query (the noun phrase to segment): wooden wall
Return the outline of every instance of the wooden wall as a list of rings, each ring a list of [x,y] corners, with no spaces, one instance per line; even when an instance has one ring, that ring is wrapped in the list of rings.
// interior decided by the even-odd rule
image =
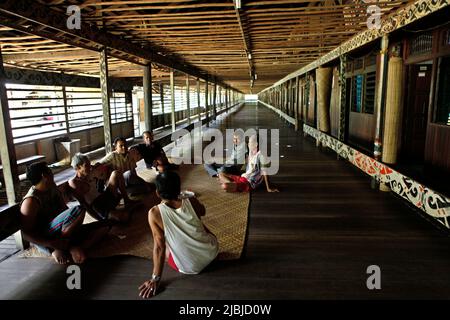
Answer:
[[[39,154],[47,155],[45,161],[51,163],[59,161],[56,153],[55,146],[56,141],[64,135],[58,136],[27,142],[15,145],[16,155],[17,159],[20,159]],[[97,127],[76,132],[69,135],[71,139],[80,139],[80,144],[81,152],[87,152],[104,146],[104,136],[103,127]],[[132,121],[128,121],[115,124],[112,125],[113,139],[119,136],[127,138],[134,136],[133,123]]]
[[[375,137],[375,116],[371,114],[359,113],[351,111],[349,118],[348,139],[350,143],[358,147],[362,148],[371,153],[372,153],[373,145]]]
[[[434,167],[434,168],[443,170],[450,174],[450,127],[448,126],[431,123],[428,124],[426,139],[425,150],[425,163]]]

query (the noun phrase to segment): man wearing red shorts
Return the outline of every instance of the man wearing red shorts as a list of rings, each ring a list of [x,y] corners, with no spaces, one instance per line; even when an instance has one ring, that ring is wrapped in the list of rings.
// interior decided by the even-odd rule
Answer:
[[[269,180],[264,168],[267,168],[267,162],[265,158],[258,149],[258,139],[256,135],[250,137],[248,145],[249,151],[248,162],[246,172],[240,176],[223,173],[218,174],[223,189],[228,192],[248,192],[251,190],[256,188],[264,181],[268,192],[279,192],[278,189],[270,187]]]

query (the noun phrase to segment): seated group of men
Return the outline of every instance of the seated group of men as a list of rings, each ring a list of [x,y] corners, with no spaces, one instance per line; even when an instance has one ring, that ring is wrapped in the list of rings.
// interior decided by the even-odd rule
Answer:
[[[125,138],[117,138],[114,142],[114,150],[92,166],[88,156],[79,153],[72,158],[72,165],[76,172],[75,176],[68,183],[71,195],[80,203],[69,208],[62,194],[56,186],[52,171],[44,161],[30,165],[27,171],[27,177],[33,185],[21,202],[21,216],[22,230],[26,239],[35,244],[39,249],[50,253],[58,263],[82,263],[86,258],[86,250],[105,236],[115,223],[128,221],[131,213],[137,202],[129,198],[127,188],[139,186],[145,193],[151,190],[148,185],[136,172],[136,162],[143,158],[147,167],[153,167],[160,172],[155,181],[157,195],[162,201],[149,210],[148,219],[154,241],[152,279],[145,282],[139,289],[141,297],[147,298],[156,294],[166,258],[169,265],[178,272],[189,274],[197,274],[217,257],[219,247],[216,237],[201,223],[201,218],[205,213],[205,207],[195,198],[180,198],[181,182],[177,173],[171,170],[177,167],[170,164],[161,146],[153,140],[152,132],[143,133],[144,143],[132,147],[128,151]],[[205,165],[210,175],[218,175],[225,192],[244,192],[255,188],[265,180],[268,192],[274,192],[279,190],[270,188],[267,177],[263,172],[264,159],[257,149],[257,137],[251,137],[249,141],[249,153],[239,136],[235,134],[232,158],[223,166]],[[247,171],[240,176],[240,166],[236,161],[242,155],[247,163]],[[83,224],[86,212],[95,218],[96,222]],[[124,209],[116,209],[123,198]]]
[[[28,240],[36,245],[40,250],[51,254],[58,263],[65,263],[71,260],[76,263],[82,263],[85,259],[85,249],[91,245],[108,232],[114,222],[125,222],[129,220],[130,213],[139,202],[130,199],[126,188],[139,186],[142,192],[150,191],[148,184],[136,174],[136,162],[142,158],[140,151],[148,149],[144,159],[148,162],[157,165],[160,171],[165,171],[169,167],[167,158],[161,146],[153,141],[151,133],[147,132],[143,134],[150,137],[144,144],[132,147],[129,152],[124,138],[117,138],[114,142],[114,151],[108,154],[94,165],[86,155],[79,153],[72,158],[72,166],[75,170],[75,176],[68,181],[70,195],[78,201],[79,205],[68,208],[64,197],[55,184],[52,171],[45,162],[40,162],[30,165],[27,169],[27,176],[32,186],[21,202],[21,214],[22,230]],[[96,219],[97,223],[82,225],[86,212]],[[124,209],[116,209],[123,198],[124,204]]]

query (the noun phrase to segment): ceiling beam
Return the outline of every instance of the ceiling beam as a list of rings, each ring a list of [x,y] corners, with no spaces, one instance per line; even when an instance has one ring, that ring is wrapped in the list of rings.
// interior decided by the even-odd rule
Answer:
[[[318,58],[293,72],[259,92],[259,94],[276,87],[296,77],[302,76],[308,72],[338,58],[342,55],[364,46],[378,39],[387,34],[394,32],[435,12],[450,6],[450,0],[435,1],[429,0],[415,0],[415,1],[397,9],[382,19],[380,28],[370,29],[364,29],[339,45],[332,50],[322,55]]]
[[[150,43],[145,46],[140,46],[122,38],[108,33],[88,23],[82,22],[80,30],[74,29],[68,29],[66,23],[68,17],[63,13],[55,10],[49,7],[31,0],[5,0],[0,3],[0,24],[29,34],[36,35],[63,43],[99,52],[104,47],[108,48],[110,56],[127,61],[143,65],[147,64],[151,62],[160,64],[194,76],[203,79],[211,77],[207,72],[196,67],[176,56],[169,56],[161,54],[164,50]],[[219,84],[227,86],[221,79],[219,79]]]
[[[58,52],[60,51],[54,52],[53,51],[44,53],[38,52],[25,53],[17,54],[4,54],[4,62],[19,61],[28,60],[26,61],[35,60],[39,61],[44,60],[63,60],[70,59],[85,58],[98,57],[98,53],[94,51],[85,49],[77,49],[73,50]]]
[[[244,46],[245,54],[249,66],[250,86],[250,91],[251,93],[255,78],[255,68],[253,62],[252,48],[251,41],[248,24],[246,20],[244,20],[240,12],[242,8],[236,4],[241,1],[233,0],[235,5],[235,10],[236,16],[238,23]]]

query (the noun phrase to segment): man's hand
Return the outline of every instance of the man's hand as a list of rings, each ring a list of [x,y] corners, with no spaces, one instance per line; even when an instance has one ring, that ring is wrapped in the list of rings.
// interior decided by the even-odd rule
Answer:
[[[144,299],[150,298],[156,295],[156,291],[157,291],[159,285],[159,281],[149,280],[145,282],[139,287],[140,294],[138,295]]]
[[[274,192],[278,192],[280,191],[276,188],[267,188],[267,192],[271,192],[270,193]]]

